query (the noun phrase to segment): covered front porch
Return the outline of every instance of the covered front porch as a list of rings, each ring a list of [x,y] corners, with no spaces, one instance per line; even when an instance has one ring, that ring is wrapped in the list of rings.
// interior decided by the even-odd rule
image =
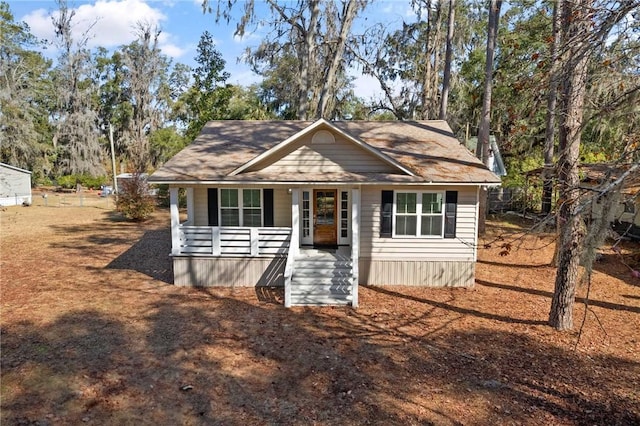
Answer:
[[[360,223],[360,189],[351,187],[307,188],[298,187],[262,188],[251,187],[255,200],[250,208],[243,210],[242,199],[248,204],[245,188],[228,186],[221,188],[183,187],[186,198],[186,212],[181,213],[179,207],[179,187],[170,187],[171,234],[175,284],[189,286],[284,286],[284,306],[347,304],[358,307],[358,270]],[[238,214],[240,225],[252,220],[251,226],[228,226],[230,214]],[[229,199],[228,194],[236,190],[239,200],[237,208]]]

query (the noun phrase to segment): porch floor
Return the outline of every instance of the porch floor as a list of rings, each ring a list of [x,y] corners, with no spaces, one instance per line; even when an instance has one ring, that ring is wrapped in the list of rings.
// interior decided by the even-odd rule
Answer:
[[[351,260],[351,247],[347,246],[340,246],[337,248],[322,248],[304,247],[300,247],[298,256],[297,257],[298,259],[311,258],[325,258],[330,261],[331,259],[343,261]]]

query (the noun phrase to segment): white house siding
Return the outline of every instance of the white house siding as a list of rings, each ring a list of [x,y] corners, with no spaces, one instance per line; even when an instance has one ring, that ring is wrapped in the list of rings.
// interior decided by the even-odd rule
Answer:
[[[274,188],[274,227],[291,227],[291,196],[285,187]],[[203,186],[194,187],[194,226],[208,226],[208,188]],[[244,186],[241,188],[259,188],[255,186]]]
[[[185,286],[212,287],[217,286],[224,287],[253,286],[284,286],[284,272],[286,257],[250,257],[232,258],[210,257],[197,257],[175,256],[173,259],[174,285]]]
[[[202,186],[194,187],[194,221],[192,224],[195,226],[208,226],[208,204],[207,199],[208,195],[207,188]]]
[[[31,183],[31,172],[12,166],[0,163],[0,205],[5,206],[20,205],[26,202],[30,204],[32,202]]]
[[[291,145],[290,152],[270,165],[266,161],[251,168],[253,170],[261,169],[265,172],[277,174],[282,173],[331,173],[347,171],[347,172],[390,173],[397,172],[396,168],[378,158],[351,142],[336,135],[335,143],[311,143],[312,134]]]
[[[362,194],[361,220],[360,283],[374,285],[392,285],[396,284],[426,286],[473,286],[474,264],[476,257],[476,233],[477,191],[475,187],[363,187]],[[458,190],[456,238],[380,238],[380,210],[382,190],[397,190],[435,191]]]
[[[291,196],[286,188],[274,188],[274,227],[292,227],[291,209]]]

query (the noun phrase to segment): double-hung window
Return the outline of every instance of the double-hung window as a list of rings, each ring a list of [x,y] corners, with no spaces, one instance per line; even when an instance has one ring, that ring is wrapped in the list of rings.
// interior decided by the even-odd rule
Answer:
[[[257,227],[263,226],[262,225],[261,193],[260,189],[243,189],[242,206],[242,226]]]
[[[260,189],[226,189],[224,188],[220,190],[220,220],[221,226],[237,226],[258,227],[262,226],[262,193]]]
[[[443,192],[396,192],[394,207],[394,235],[398,236],[435,237],[443,237]]]

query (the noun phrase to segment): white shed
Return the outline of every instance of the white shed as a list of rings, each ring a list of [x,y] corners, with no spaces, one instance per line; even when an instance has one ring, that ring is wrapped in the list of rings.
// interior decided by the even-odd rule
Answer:
[[[4,163],[0,163],[0,205],[5,206],[20,205],[24,203],[31,204],[32,200],[31,185],[31,176],[32,172],[13,166]]]

